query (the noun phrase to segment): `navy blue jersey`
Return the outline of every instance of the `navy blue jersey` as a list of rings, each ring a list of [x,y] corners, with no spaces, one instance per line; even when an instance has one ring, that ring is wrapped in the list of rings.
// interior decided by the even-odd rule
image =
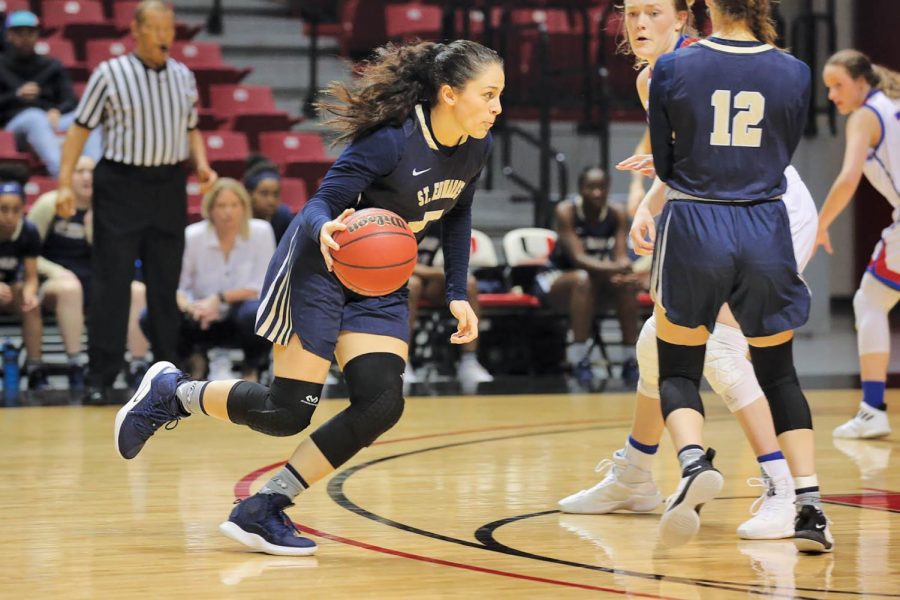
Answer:
[[[63,218],[55,215],[49,225],[46,236],[43,242],[41,253],[45,258],[73,272],[86,288],[91,276],[91,247],[87,239],[85,225],[86,209],[77,209],[75,215],[69,219]]]
[[[275,236],[276,244],[279,242],[290,225],[291,221],[293,220],[294,214],[286,204],[279,204],[275,212],[272,216],[270,223],[273,229]]]
[[[602,260],[611,258],[619,223],[619,218],[617,213],[605,207],[596,223],[588,223],[584,213],[582,198],[579,196],[570,201],[574,204],[575,216],[573,226],[575,233],[581,240],[584,246],[585,253],[592,257]],[[568,270],[576,267],[567,252],[562,243],[556,243],[549,259],[553,267],[562,270]]]
[[[749,201],[780,197],[786,189],[784,173],[799,142],[805,125],[810,95],[811,72],[806,64],[767,44],[711,38],[662,56],[656,63],[650,87],[649,114],[651,142],[657,175],[674,190],[703,199],[734,201]]]
[[[482,139],[469,138],[454,148],[441,148],[433,137],[422,105],[417,105],[413,114],[401,126],[385,126],[355,141],[347,147],[329,171],[315,195],[303,208],[299,217],[308,236],[314,241],[318,254],[318,237],[322,226],[350,206],[359,209],[374,207],[390,210],[404,218],[420,239],[429,223],[441,220],[448,300],[467,299],[466,286],[471,234],[471,208],[477,180],[492,147],[491,134]]]
[[[19,226],[10,240],[0,240],[0,282],[7,284],[13,284],[20,280],[22,276],[24,258],[35,258],[40,254],[41,244],[41,238],[36,226],[25,220],[21,220]]]

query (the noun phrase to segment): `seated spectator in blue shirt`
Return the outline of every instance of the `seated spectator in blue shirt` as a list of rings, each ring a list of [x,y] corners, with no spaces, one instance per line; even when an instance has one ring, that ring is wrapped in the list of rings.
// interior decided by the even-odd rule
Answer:
[[[238,345],[244,351],[243,378],[255,380],[262,365],[267,362],[271,342],[255,334],[255,322],[260,292],[269,261],[275,250],[275,239],[271,226],[265,221],[251,218],[251,201],[245,188],[234,179],[220,178],[203,198],[202,207],[203,220],[188,226],[185,232],[185,248],[177,302],[184,314],[181,336],[181,353],[196,376],[201,379],[207,369],[206,352],[215,347]],[[142,317],[142,327],[146,322],[146,312]]]
[[[0,57],[0,124],[30,146],[43,162],[51,176],[56,177],[59,171],[61,152],[57,133],[65,132],[74,121],[77,99],[68,74],[61,62],[51,57],[37,54],[34,49],[39,36],[39,18],[29,11],[19,10],[9,14],[6,21],[6,49]],[[99,129],[88,140],[84,153],[99,160],[102,144]]]
[[[35,226],[23,219],[24,192],[20,183],[12,181],[0,182],[0,311],[18,313],[22,318],[23,336],[27,353],[26,368],[29,390],[42,390],[49,387],[46,372],[43,367],[41,346],[42,334],[42,322],[39,308],[37,258],[40,252],[40,237]]]
[[[262,155],[253,155],[247,161],[248,167],[244,174],[243,183],[250,195],[252,204],[253,218],[269,222],[272,227],[277,245],[295,215],[288,206],[281,202],[281,178],[277,166]]]

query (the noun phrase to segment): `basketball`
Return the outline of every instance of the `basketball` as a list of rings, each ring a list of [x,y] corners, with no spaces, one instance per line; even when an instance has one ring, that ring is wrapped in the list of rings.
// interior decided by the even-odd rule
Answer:
[[[346,230],[335,232],[333,238],[340,245],[340,249],[332,252],[334,273],[345,287],[359,294],[367,296],[382,296],[399,289],[411,276],[417,261],[417,240],[405,220],[391,211],[375,208],[368,208],[356,212],[343,222],[348,226]]]

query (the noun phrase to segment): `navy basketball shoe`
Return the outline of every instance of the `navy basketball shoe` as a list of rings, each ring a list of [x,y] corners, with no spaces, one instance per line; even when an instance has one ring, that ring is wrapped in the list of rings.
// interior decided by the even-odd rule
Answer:
[[[219,529],[225,536],[256,551],[274,555],[289,556],[305,556],[315,554],[318,545],[312,540],[301,536],[291,520],[283,511],[294,504],[284,494],[266,494],[258,493],[237,503],[226,522],[220,524]]]
[[[659,539],[662,546],[671,547],[683,545],[690,541],[700,528],[700,511],[704,504],[714,498],[722,488],[724,479],[720,472],[712,465],[716,451],[709,447],[705,455],[683,469],[681,479],[675,493],[668,498],[665,510],[660,520],[659,531]]]
[[[156,362],[145,374],[133,396],[117,413],[114,431],[114,440],[118,454],[126,459],[134,458],[141,450],[147,441],[162,425],[175,424],[181,419],[190,415],[181,406],[175,394],[178,385],[190,379],[170,362]]]

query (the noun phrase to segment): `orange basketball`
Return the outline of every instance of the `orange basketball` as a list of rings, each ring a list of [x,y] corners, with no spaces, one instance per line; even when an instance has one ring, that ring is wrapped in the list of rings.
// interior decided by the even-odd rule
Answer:
[[[356,212],[344,221],[347,226],[346,230],[335,232],[333,238],[340,245],[340,249],[332,252],[334,273],[344,286],[359,294],[367,296],[380,296],[388,294],[402,287],[412,274],[417,261],[417,240],[405,220],[391,211],[375,208],[368,208]]]

